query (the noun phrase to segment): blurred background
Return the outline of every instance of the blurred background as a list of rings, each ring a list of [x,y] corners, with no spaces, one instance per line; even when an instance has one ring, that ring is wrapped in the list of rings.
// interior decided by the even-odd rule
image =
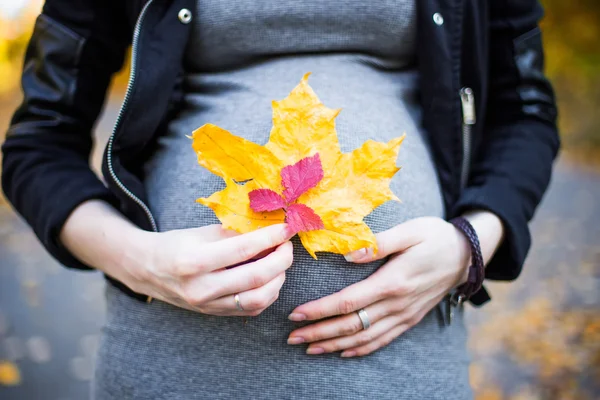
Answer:
[[[554,83],[559,102],[563,148],[550,189],[532,224],[534,244],[522,276],[514,283],[488,283],[494,301],[480,310],[469,307],[467,317],[471,334],[470,347],[472,355],[471,380],[477,400],[600,399],[600,63],[600,3],[596,0],[544,0],[546,15],[543,24],[548,74]],[[97,273],[67,272],[46,254],[29,229],[12,211],[0,194],[0,399],[86,399],[93,368],[93,359],[104,317],[103,278]],[[12,113],[20,101],[19,78],[24,48],[41,5],[40,0],[0,0],[0,143],[3,139]],[[127,80],[127,67],[115,79],[101,120],[96,127],[97,145],[92,161],[96,169],[120,106]]]

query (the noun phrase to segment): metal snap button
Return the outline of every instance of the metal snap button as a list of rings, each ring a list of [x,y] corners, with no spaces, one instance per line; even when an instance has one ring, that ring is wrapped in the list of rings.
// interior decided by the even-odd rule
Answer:
[[[190,10],[185,8],[184,8],[179,11],[178,16],[179,20],[184,24],[188,24],[192,19],[192,14]]]
[[[433,14],[433,20],[435,24],[439,26],[443,25],[444,21],[444,20],[441,14],[440,13],[437,13]]]

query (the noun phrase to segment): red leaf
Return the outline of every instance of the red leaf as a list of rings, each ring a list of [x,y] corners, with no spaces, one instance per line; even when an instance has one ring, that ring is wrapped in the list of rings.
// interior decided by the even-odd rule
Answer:
[[[312,208],[303,204],[292,204],[287,207],[286,214],[286,222],[291,230],[295,233],[302,231],[307,231],[323,229],[324,225],[320,217],[316,214]]]
[[[288,204],[294,201],[309,189],[315,187],[322,179],[324,174],[319,154],[317,152],[314,156],[305,158],[292,165],[284,167],[281,172],[282,184],[284,188],[283,195]]]
[[[279,194],[274,191],[270,189],[256,189],[249,192],[250,206],[252,210],[256,212],[273,211],[283,208],[286,205],[284,200]]]

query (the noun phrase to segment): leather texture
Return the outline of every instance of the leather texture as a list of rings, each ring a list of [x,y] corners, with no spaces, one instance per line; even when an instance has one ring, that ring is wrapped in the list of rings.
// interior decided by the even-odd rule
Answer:
[[[32,45],[28,49],[22,75],[22,85],[30,89],[24,92],[24,103],[30,104],[28,122],[34,120],[36,125],[42,125],[47,127],[60,125],[61,119],[68,118],[65,114],[56,109],[41,107],[36,106],[43,104],[60,104],[67,108],[73,104],[77,81],[78,65],[83,49],[84,39],[71,30],[45,15],[40,15],[36,21],[31,41]],[[12,125],[7,135],[28,134],[35,132],[30,129],[20,129],[18,123]]]
[[[544,68],[544,57],[542,43],[541,30],[537,27],[515,39],[514,44],[515,64],[519,73],[520,81],[517,90],[522,102],[522,110],[523,114],[532,116],[549,123],[553,123],[556,119],[557,115],[554,99],[550,85],[543,72]]]

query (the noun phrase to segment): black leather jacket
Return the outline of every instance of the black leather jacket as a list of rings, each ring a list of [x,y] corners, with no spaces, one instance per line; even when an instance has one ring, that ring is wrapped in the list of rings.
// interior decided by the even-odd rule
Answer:
[[[25,99],[14,115],[4,146],[2,185],[8,199],[31,226],[48,251],[65,266],[83,269],[90,268],[73,257],[58,241],[59,232],[70,211],[87,199],[105,199],[143,229],[157,230],[156,223],[147,206],[141,166],[152,144],[179,105],[183,56],[196,4],[196,0],[47,0],[35,28],[25,59],[22,82]],[[498,215],[505,223],[506,239],[486,270],[486,278],[508,280],[518,277],[530,244],[528,224],[549,182],[553,161],[560,145],[555,123],[556,108],[552,89],[543,74],[543,54],[538,20],[542,17],[542,9],[536,0],[419,0],[418,5],[418,66],[421,78],[422,123],[429,136],[444,196],[447,218],[469,209],[487,209]],[[89,169],[88,160],[92,143],[91,130],[102,106],[111,75],[120,68],[128,45],[132,45],[133,65],[126,97],[104,157],[103,168],[106,185]],[[487,300],[487,294],[481,290],[473,302],[480,303]],[[113,282],[131,295],[136,296],[117,282]]]

